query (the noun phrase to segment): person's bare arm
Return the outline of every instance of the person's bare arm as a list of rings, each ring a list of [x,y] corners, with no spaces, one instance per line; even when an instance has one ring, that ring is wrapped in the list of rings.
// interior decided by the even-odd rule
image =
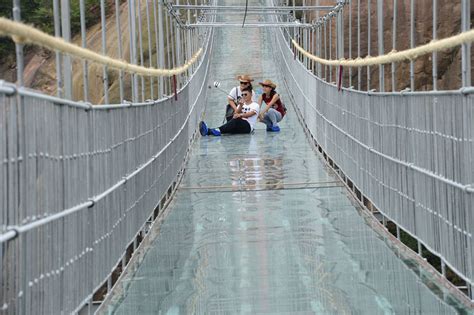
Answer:
[[[276,101],[280,99],[279,96],[279,94],[275,94],[272,99],[260,113],[259,116],[262,120],[264,115],[276,102]]]
[[[237,109],[236,107],[235,113],[241,113],[243,105],[243,101],[244,100],[240,99],[238,104],[237,105]]]
[[[252,110],[246,113],[238,113],[234,114],[234,118],[248,118],[253,116],[257,114],[256,111]]]
[[[234,110],[235,111],[237,111],[238,103],[237,105],[233,98],[228,97],[228,99],[229,103]]]

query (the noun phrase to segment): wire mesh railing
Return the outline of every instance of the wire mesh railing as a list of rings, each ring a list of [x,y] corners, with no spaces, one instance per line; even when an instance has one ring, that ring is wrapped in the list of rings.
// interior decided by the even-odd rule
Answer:
[[[99,66],[95,66],[93,58],[67,61],[74,53],[67,55],[57,46],[47,47],[57,50],[56,66],[59,70],[55,79],[57,97],[23,86],[23,43],[28,42],[36,44],[42,34],[27,40],[29,33],[16,34],[18,70],[17,85],[0,81],[0,214],[1,272],[0,309],[5,313],[36,314],[72,313],[93,302],[93,296],[112,275],[117,266],[124,268],[123,259],[127,250],[143,232],[160,202],[183,171],[184,163],[204,108],[209,55],[212,44],[212,32],[209,28],[187,29],[178,26],[176,18],[164,9],[164,2],[155,0],[118,2],[105,14],[105,1],[100,1],[100,28],[84,30],[85,11],[81,0],[82,48],[85,42],[94,42],[94,36],[101,34],[102,49],[99,58],[115,58],[106,48],[118,40],[118,61],[127,66],[111,73],[112,63],[108,61]],[[61,1],[61,12],[55,10],[54,23],[62,18],[63,45],[70,41],[65,25],[69,23],[68,1]],[[96,98],[103,105],[92,105],[91,90],[102,90]],[[105,36],[115,22],[118,30],[112,38]],[[122,31],[135,23],[140,25],[141,30]],[[91,76],[100,74],[103,84],[97,85]],[[150,73],[138,74],[133,70],[140,66]],[[146,38],[148,54],[146,59],[142,37]],[[20,1],[14,1],[14,9],[20,10]],[[72,90],[76,84],[80,87],[77,95]],[[93,48],[82,51],[90,55],[94,53]],[[124,42],[129,42],[130,50],[126,49]],[[91,71],[94,66],[104,71]],[[123,61],[129,53],[130,61]],[[53,42],[59,38],[49,36]]]
[[[203,108],[212,35],[209,27],[230,26],[214,23],[217,11],[212,1],[182,4],[158,0],[101,1],[90,11],[86,0],[79,0],[79,15],[72,14],[72,1],[51,0],[53,37],[124,63],[112,71],[112,62],[92,63],[92,59],[72,60],[73,53],[52,45],[55,58],[45,62],[51,79],[42,93],[26,86],[37,88],[26,75],[25,44],[37,42],[26,33],[16,34],[16,85],[0,82],[0,174],[1,310],[10,313],[44,313],[73,312],[92,300],[92,295],[112,273],[129,245],[144,228],[157,204],[180,173]],[[459,65],[462,90],[438,91],[437,53],[433,52],[431,91],[384,93],[385,90],[398,91],[405,87],[394,81],[397,71],[395,62],[389,72],[382,66],[352,69],[324,65],[291,48],[292,39],[307,52],[325,59],[363,57],[360,24],[353,33],[353,11],[357,10],[357,24],[361,22],[360,1],[339,1],[333,6],[321,7],[318,0],[302,2],[331,12],[320,16],[292,7],[288,1],[276,1],[276,12],[251,8],[271,23],[255,22],[254,27],[284,27],[274,33],[275,56],[308,130],[352,182],[389,218],[437,255],[466,281],[470,290],[473,280],[473,206],[474,109],[470,73],[471,49],[469,43],[462,43]],[[386,54],[383,44],[383,1],[377,1],[377,33],[379,54]],[[469,31],[469,1],[461,0],[461,31]],[[414,63],[411,59],[406,75],[411,91],[418,90]],[[371,17],[366,22],[366,56],[371,54]],[[13,21],[22,21],[20,0],[13,0]],[[410,46],[415,47],[415,21],[410,28]],[[433,25],[438,19],[438,11],[433,9]],[[395,22],[397,2],[393,0],[393,17]],[[392,29],[396,35],[398,23],[394,22]],[[410,17],[414,20],[414,10],[411,6]],[[379,92],[371,90],[377,84]]]
[[[473,216],[474,198],[474,171],[472,164],[474,157],[474,101],[468,73],[472,70],[465,67],[470,56],[468,50],[460,59],[459,67],[462,86],[457,90],[412,92],[408,89],[400,92],[383,92],[383,75],[379,77],[381,92],[355,90],[348,78],[341,75],[341,69],[318,63],[296,49],[293,40],[301,47],[325,59],[341,59],[347,52],[340,41],[344,27],[341,21],[344,3],[340,3],[339,9],[321,17],[313,30],[297,29],[285,29],[275,33],[274,46],[279,48],[275,54],[278,64],[282,65],[283,76],[305,125],[315,140],[343,173],[344,177],[360,191],[383,215],[416,240],[420,249],[422,245],[440,258],[443,276],[449,267],[466,282],[464,289],[472,300],[472,288],[474,268]],[[319,37],[318,32],[324,32],[334,18],[336,31],[330,35]],[[370,75],[367,75],[365,84],[370,87]],[[352,80],[358,80],[357,74],[353,71]],[[324,53],[334,48],[336,53]]]
[[[48,94],[71,100],[89,102],[95,104],[111,104],[122,103],[126,100],[133,102],[143,102],[149,99],[159,99],[172,93],[183,86],[195,68],[195,59],[199,53],[200,42],[204,38],[201,30],[185,26],[166,1],[152,0],[118,0],[114,2],[101,1],[96,3],[86,0],[76,2],[52,0],[43,4],[33,0],[30,4],[21,6],[19,1],[12,1],[12,20],[0,18],[0,35],[11,37],[16,45],[16,57],[16,80],[20,86],[30,87]],[[188,12],[187,18],[193,22],[207,22],[209,18],[203,15],[201,11],[193,10]],[[54,53],[56,58],[45,56],[26,63],[32,54],[39,55],[45,54],[37,47],[32,48],[29,44],[38,45]],[[34,23],[34,28],[21,23]],[[25,20],[21,19],[23,8],[25,12]],[[0,48],[7,44],[1,41]],[[10,56],[3,56],[5,62]],[[38,17],[43,12],[46,16]]]
[[[413,91],[450,90],[471,87],[471,78],[474,72],[471,64],[473,49],[471,44],[472,38],[454,46],[441,49],[432,49],[423,55],[419,54],[422,47],[440,45],[439,41],[451,40],[453,35],[469,36],[465,33],[472,32],[470,15],[471,5],[469,0],[458,0],[453,3],[440,0],[434,0],[418,3],[414,0],[404,1],[366,1],[354,0],[328,1],[336,5],[329,13],[317,11],[311,12],[299,11],[299,6],[291,1],[274,1],[276,6],[286,4],[296,8],[288,16],[279,16],[279,22],[297,20],[304,24],[311,24],[313,27],[288,28],[289,36],[306,51],[297,51],[295,55],[305,66],[327,82],[366,91],[399,91],[407,89]],[[369,62],[371,56],[380,59],[392,59],[391,62],[373,65]],[[325,0],[304,0],[298,5],[327,4]],[[410,49],[416,51],[405,60],[394,58],[402,55],[402,51],[407,53]],[[332,62],[326,63],[311,59],[307,54]],[[339,68],[339,61],[344,66]]]

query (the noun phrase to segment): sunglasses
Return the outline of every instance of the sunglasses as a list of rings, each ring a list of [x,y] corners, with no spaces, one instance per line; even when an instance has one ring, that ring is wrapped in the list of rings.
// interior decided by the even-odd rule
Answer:
[[[272,87],[269,85],[262,85],[262,87]]]
[[[249,84],[249,82],[240,82],[240,84]]]
[[[247,96],[251,94],[246,93],[242,93],[242,96]]]

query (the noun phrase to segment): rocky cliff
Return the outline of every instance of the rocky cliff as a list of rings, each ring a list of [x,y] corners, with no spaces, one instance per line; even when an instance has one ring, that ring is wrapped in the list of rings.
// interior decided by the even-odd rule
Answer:
[[[398,51],[410,48],[410,0],[397,0],[396,15],[396,46],[392,45],[393,34],[394,0],[383,1],[384,9],[383,27],[384,41],[384,53],[388,53],[394,49]],[[441,90],[457,89],[461,87],[461,50],[459,46],[439,53],[437,57],[437,88]],[[370,55],[374,56],[379,54],[377,38],[378,29],[377,24],[377,0],[361,0],[360,5],[360,45],[362,58],[368,54],[368,22],[370,18],[371,29],[370,34],[371,38],[370,43],[371,48]],[[436,33],[439,40],[461,32],[461,0],[438,0]],[[430,42],[433,37],[433,11],[432,0],[415,1],[415,46],[423,45]],[[433,86],[433,76],[432,55],[430,54],[418,58],[415,62],[415,90],[431,90]],[[352,8],[352,34],[351,38],[352,56],[357,58],[357,21],[358,1],[352,0],[350,4],[344,7],[345,44],[346,58],[348,57],[349,37],[349,12]],[[410,62],[404,62],[396,65],[395,77],[397,91],[410,86]],[[371,78],[370,88],[379,89],[379,70],[378,65],[370,68]],[[391,65],[385,65],[385,90],[392,91],[391,76]],[[333,5],[335,1],[329,0],[311,0],[313,5]],[[362,89],[367,89],[367,69],[362,70]],[[357,80],[357,69],[352,69],[352,86]],[[474,1],[471,0],[471,22],[474,17]],[[474,65],[474,51],[471,47],[471,65]],[[308,16],[310,20],[316,17],[315,12]],[[348,82],[348,71],[345,71],[345,82]],[[474,75],[472,67],[470,72]],[[370,1],[370,13],[368,7]],[[335,30],[335,23],[332,28]]]
[[[55,54],[35,48],[27,53],[25,64],[25,85],[55,95],[56,87]],[[457,89],[461,87],[461,48],[458,47],[438,53],[437,89],[442,90]],[[461,0],[438,0],[437,21],[436,29],[439,40],[461,32]],[[126,1],[121,1],[120,11],[121,31],[117,32],[115,21],[115,10],[111,10],[107,17],[107,51],[110,57],[118,58],[118,37],[121,33],[124,60],[129,60],[130,52],[128,38],[128,9]],[[368,18],[371,22],[371,55],[378,55],[377,32],[377,0],[365,0],[360,0],[360,45],[362,58],[368,54]],[[415,1],[415,46],[431,42],[433,29],[432,20],[432,0]],[[396,44],[395,49],[399,51],[410,47],[410,0],[397,0]],[[415,62],[415,90],[431,90],[433,86],[432,69],[432,54],[419,57]],[[344,9],[345,43],[345,58],[349,57],[348,53],[349,41],[349,7],[352,12],[352,34],[351,38],[352,56],[357,57],[357,18],[358,0],[352,0]],[[97,105],[103,102],[102,66],[89,65],[89,101]],[[391,52],[392,46],[393,0],[384,0],[384,53]],[[410,86],[409,61],[395,65],[396,91]],[[83,100],[83,83],[82,62],[75,59],[73,69],[74,77],[73,100]],[[99,23],[88,30],[87,47],[97,52],[101,52],[101,29]],[[119,103],[118,80],[118,72],[109,70],[109,103]],[[149,65],[149,60],[156,60],[156,49],[152,48],[152,55],[148,57],[148,35],[145,30],[142,35],[144,56],[144,65]],[[14,66],[0,65],[1,78],[12,81],[16,79]],[[379,90],[379,66],[370,67],[371,78],[370,87]],[[385,65],[385,91],[391,91],[391,65]],[[335,0],[306,0],[306,5],[334,5]],[[131,100],[130,76],[125,75],[125,99]],[[367,69],[365,68],[360,72],[361,80],[361,89],[367,89]],[[357,86],[358,70],[353,68],[351,84]],[[145,77],[145,95],[150,96],[150,81]],[[306,20],[311,21],[319,15],[315,12],[307,13]],[[344,85],[349,86],[349,71],[344,70]],[[471,0],[471,22],[474,17],[474,0]],[[471,47],[471,65],[474,65],[474,49]],[[335,57],[335,32],[333,32],[333,55]],[[73,41],[80,45],[80,37],[76,36]],[[114,0],[107,0],[110,6],[114,8]],[[303,5],[303,0],[297,0],[295,5]],[[474,72],[471,67],[471,75],[474,81]],[[142,0],[142,12],[146,0]],[[150,36],[155,37],[153,27]],[[333,81],[335,81],[335,69],[333,69]],[[145,20],[141,27],[146,30]],[[370,1],[370,13],[367,7]],[[332,29],[335,30],[335,18]],[[153,25],[153,14],[150,21]],[[325,14],[324,10],[318,14]]]
[[[56,72],[56,60],[55,53],[31,45],[25,52],[24,85],[51,95],[57,95]],[[121,31],[117,30],[115,4],[115,0],[107,0],[107,5],[111,8],[108,12],[106,18],[106,49],[108,57],[119,58],[118,47],[118,39],[120,35],[122,42],[122,60],[130,61],[130,49],[128,19],[128,2],[120,0],[119,18]],[[100,104],[104,102],[103,66],[88,63],[88,72],[89,85],[88,94],[88,101],[94,104]],[[145,18],[137,18],[137,25],[142,22],[143,62],[144,66],[150,66],[150,58],[153,62],[153,67],[156,67],[156,52],[154,27],[150,28],[150,37],[153,38],[152,55],[149,54],[147,25]],[[83,61],[72,57],[73,89],[73,100],[84,100]],[[98,23],[88,28],[86,38],[87,48],[96,52],[102,53],[101,24]],[[119,87],[119,71],[108,69],[108,79],[109,103],[115,104],[120,102]],[[11,62],[11,65],[0,68],[1,78],[12,82],[16,80],[16,71],[15,64]],[[131,76],[124,73],[124,100],[131,100]],[[145,93],[144,99],[151,98],[150,78],[143,79]],[[141,15],[136,16],[145,16],[146,8],[146,0],[141,0]],[[77,45],[81,46],[81,37],[78,33],[71,41]],[[170,54],[167,43],[168,39],[164,38],[166,53]],[[154,25],[154,15],[150,13],[150,24]],[[157,88],[157,80],[154,79],[155,99]],[[169,80],[165,80],[165,85],[169,85]],[[139,82],[142,82],[140,77]]]

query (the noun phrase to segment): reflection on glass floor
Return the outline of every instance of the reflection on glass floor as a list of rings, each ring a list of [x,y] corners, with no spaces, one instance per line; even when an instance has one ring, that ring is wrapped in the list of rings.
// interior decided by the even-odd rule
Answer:
[[[434,293],[419,278],[365,222],[347,196],[345,189],[330,173],[310,147],[292,109],[289,105],[290,111],[282,123],[280,133],[267,133],[262,123],[253,135],[206,137],[196,140],[183,180],[171,205],[169,214],[160,227],[160,234],[151,245],[139,269],[119,284],[123,290],[123,297],[108,309],[114,314],[314,314],[447,314],[461,312]],[[216,32],[215,44],[210,81],[219,80],[230,90],[236,83],[235,74],[250,73],[258,79],[272,78],[279,83],[283,82],[272,60],[267,35],[263,30],[240,30],[223,29]],[[209,96],[205,118],[211,126],[219,126],[224,112],[225,95],[213,89]],[[244,37],[248,45],[245,49],[229,51],[223,40],[233,38],[241,45]],[[284,99],[287,93],[281,83],[278,89]]]
[[[345,191],[328,173],[308,145],[301,130],[290,126],[296,117],[291,117],[282,126],[285,133],[267,135],[264,129],[258,129],[254,135],[199,139],[195,147],[184,179],[172,205],[170,213],[162,225],[159,237],[153,243],[140,267],[134,276],[124,281],[125,297],[113,308],[116,314],[192,314],[243,313],[247,314],[268,313],[306,314],[311,313],[363,314],[408,313],[443,314],[455,313],[455,309],[441,301],[420,280],[368,226],[347,197]]]

